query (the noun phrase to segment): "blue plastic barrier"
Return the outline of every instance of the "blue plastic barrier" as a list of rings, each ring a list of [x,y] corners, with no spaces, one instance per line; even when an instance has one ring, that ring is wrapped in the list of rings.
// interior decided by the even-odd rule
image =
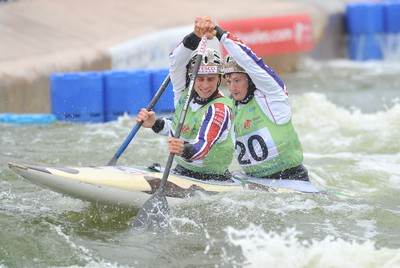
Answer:
[[[385,5],[381,3],[351,3],[346,6],[346,17],[347,29],[350,34],[372,34],[377,33],[384,32],[385,27],[384,26]]]
[[[141,108],[146,107],[152,98],[151,93],[151,72],[141,70],[139,71],[110,71],[104,73],[104,104],[105,120],[108,121],[116,120],[120,116],[126,113],[130,115],[135,115],[139,112]]]
[[[23,125],[44,124],[50,124],[56,121],[56,116],[52,114],[21,114],[7,113],[3,113],[5,114],[0,114],[0,123],[13,124]]]
[[[351,3],[346,6],[346,19],[348,34],[348,54],[351,59],[359,60],[382,59],[383,57],[382,51],[383,35],[385,28],[385,22],[384,18],[385,14],[384,3]]]
[[[383,40],[381,35],[350,35],[349,38],[348,51],[349,49],[349,57],[354,60],[379,60],[383,59],[382,44]]]
[[[384,7],[385,15],[385,32],[390,33],[399,33],[400,31],[400,1],[396,1],[398,2],[386,2]]]
[[[362,34],[365,32],[364,27],[364,22],[366,11],[367,7],[365,4],[361,3],[351,3],[346,6],[346,22],[347,30],[350,35],[355,34]]]
[[[174,96],[172,84],[170,81],[170,83],[164,91],[162,95],[156,104],[153,110],[158,113],[168,113],[174,111]],[[152,73],[152,95],[154,96],[169,73],[169,69],[159,69],[157,70],[153,70]]]
[[[396,2],[392,0],[385,3],[385,30],[386,34],[385,35],[383,52],[384,54],[384,59],[390,61],[400,61],[400,1],[396,1]]]
[[[103,97],[103,82],[102,73],[98,72],[81,72],[77,73],[71,73],[51,74],[50,79],[51,107],[52,113],[56,115],[57,119],[62,121],[83,122],[90,122],[95,123],[100,122],[104,122]]]
[[[77,122],[106,122],[114,120],[126,113],[134,117],[143,107],[147,107],[149,103],[158,90],[168,74],[169,69],[157,69],[155,70],[116,71],[94,72],[80,72],[51,74],[50,79],[51,105],[52,113],[56,116],[57,120]],[[169,84],[154,108],[154,111],[162,113],[170,112],[174,110],[172,84]]]

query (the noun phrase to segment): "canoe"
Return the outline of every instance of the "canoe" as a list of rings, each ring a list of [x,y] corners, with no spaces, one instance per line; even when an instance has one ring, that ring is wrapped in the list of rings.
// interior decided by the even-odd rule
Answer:
[[[97,203],[140,208],[158,188],[163,175],[162,170],[155,165],[149,167],[131,166],[88,166],[84,167],[64,166],[52,166],[30,165],[18,163],[8,163],[9,168],[17,174],[35,184],[70,197]],[[206,181],[178,175],[170,172],[166,187],[166,194],[169,205],[173,206],[194,195],[199,191],[209,194],[214,194],[233,191],[254,190],[282,193],[296,192],[301,193],[322,193],[309,182],[286,180],[271,180],[252,178],[237,174],[227,181],[208,180]]]

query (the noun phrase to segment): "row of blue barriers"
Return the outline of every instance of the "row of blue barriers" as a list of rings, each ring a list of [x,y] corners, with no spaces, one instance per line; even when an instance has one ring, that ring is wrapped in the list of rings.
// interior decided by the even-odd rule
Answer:
[[[142,107],[147,107],[153,97],[156,93],[167,76],[169,71],[168,69],[159,69],[155,70],[110,71],[96,72],[88,72],[54,73],[50,77],[51,112],[61,121],[84,122],[91,122],[95,123],[112,121],[125,114],[132,115],[136,115]],[[166,113],[174,111],[172,86],[170,83],[158,101],[153,110],[160,113]]]
[[[353,2],[346,5],[346,24],[348,35],[348,55],[350,59],[357,60],[365,60],[398,59],[400,54],[400,1],[392,1],[374,2]]]

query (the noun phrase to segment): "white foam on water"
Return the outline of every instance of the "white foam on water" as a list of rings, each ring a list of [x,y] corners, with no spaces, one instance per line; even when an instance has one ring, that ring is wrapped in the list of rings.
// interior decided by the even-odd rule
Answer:
[[[301,233],[292,228],[280,233],[266,231],[262,228],[251,223],[247,228],[241,230],[230,227],[225,228],[229,243],[239,248],[243,255],[243,260],[232,261],[232,257],[227,250],[224,257],[225,262],[234,264],[234,267],[278,267],[282,268],[289,267],[338,267],[345,268],[384,267],[391,268],[400,266],[400,255],[397,250],[386,248],[379,249],[375,246],[373,241],[368,241],[361,243],[345,240],[331,236],[327,236],[321,240],[314,240],[308,241],[299,239]]]
[[[391,175],[388,182],[390,187],[399,188],[400,188],[400,176],[398,175]]]
[[[400,127],[398,127],[400,120],[400,104],[396,104],[388,110],[374,113],[363,113],[358,110],[352,111],[337,105],[328,100],[325,94],[321,93],[311,92],[299,96],[295,96],[292,101],[294,124],[297,129],[306,152],[328,152],[359,151],[377,153],[388,150],[396,151],[400,151]]]
[[[358,77],[363,76],[367,76],[376,74],[382,74],[386,75],[397,74],[400,70],[400,65],[398,61],[381,61],[377,60],[359,61],[341,58],[336,59],[332,59],[324,61],[317,61],[312,59],[308,57],[303,59],[301,63],[302,67],[301,71],[310,71],[319,72],[323,69],[333,70],[337,74],[342,74],[347,76],[356,73]]]

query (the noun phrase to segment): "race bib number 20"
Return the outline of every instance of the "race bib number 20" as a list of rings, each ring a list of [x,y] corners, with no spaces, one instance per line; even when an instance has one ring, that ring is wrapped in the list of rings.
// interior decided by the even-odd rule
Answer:
[[[264,128],[259,130],[238,138],[236,140],[235,149],[235,153],[240,165],[246,165],[251,166],[274,158],[278,156],[278,151],[274,142],[267,128]]]

